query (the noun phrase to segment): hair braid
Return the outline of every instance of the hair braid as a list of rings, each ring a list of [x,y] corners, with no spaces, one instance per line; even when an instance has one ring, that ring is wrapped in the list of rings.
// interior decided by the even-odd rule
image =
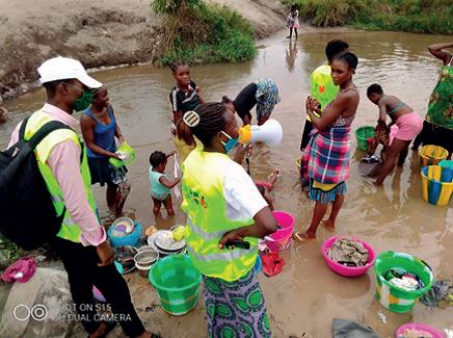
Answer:
[[[215,102],[211,102],[199,106],[196,111],[200,117],[200,121],[198,125],[192,128],[191,129],[192,133],[205,145],[210,145],[213,137],[224,128],[225,124],[224,114],[226,110],[225,106],[221,103]]]
[[[173,73],[177,72],[176,71],[180,66],[184,66],[188,65],[188,63],[184,61],[178,61],[171,63],[169,66]]]
[[[211,145],[212,139],[216,134],[224,129],[225,125],[225,120],[224,115],[226,108],[223,103],[211,102],[200,105],[195,111],[198,115],[200,119],[199,123],[193,127],[189,127],[182,119],[178,124],[178,137],[183,140],[189,145],[194,145],[193,134],[206,146]]]

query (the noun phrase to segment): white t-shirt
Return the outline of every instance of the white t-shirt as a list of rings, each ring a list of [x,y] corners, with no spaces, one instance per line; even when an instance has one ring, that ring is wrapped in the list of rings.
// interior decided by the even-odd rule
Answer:
[[[234,161],[226,161],[222,169],[224,170],[225,178],[223,186],[226,203],[226,214],[228,218],[235,221],[242,220],[246,220],[252,218],[260,211],[268,205],[250,177],[244,169],[244,168]]]

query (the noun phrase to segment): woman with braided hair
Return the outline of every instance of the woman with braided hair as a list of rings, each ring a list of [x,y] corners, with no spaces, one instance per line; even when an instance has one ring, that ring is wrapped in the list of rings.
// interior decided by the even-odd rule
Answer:
[[[202,143],[204,147],[193,150],[182,165],[183,179],[183,209],[187,215],[186,243],[188,251],[194,265],[203,275],[205,297],[209,337],[272,337],[264,298],[254,268],[258,253],[258,238],[262,238],[277,230],[277,224],[268,206],[252,180],[243,168],[226,155],[237,144],[239,128],[233,113],[220,103],[201,104],[196,110],[187,112],[183,118],[183,138],[190,142],[195,135]]]
[[[190,143],[185,143],[178,131],[179,129],[178,125],[186,112],[197,108],[201,104],[205,102],[200,95],[200,89],[191,78],[189,66],[186,62],[182,61],[180,62],[176,62],[170,65],[173,76],[176,81],[176,85],[172,89],[169,96],[172,114],[171,119],[172,123],[171,132],[174,136],[174,141],[181,163],[185,160],[188,155],[200,143],[195,140]]]

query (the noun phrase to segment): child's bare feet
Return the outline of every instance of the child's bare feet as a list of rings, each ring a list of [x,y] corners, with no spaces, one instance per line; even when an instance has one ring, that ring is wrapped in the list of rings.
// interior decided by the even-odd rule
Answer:
[[[292,235],[292,238],[296,241],[300,242],[304,242],[316,239],[316,234],[312,234],[307,232],[301,233],[302,232],[297,232]]]
[[[333,222],[329,220],[322,220],[320,223],[326,230],[330,232],[334,232],[335,230],[335,226],[334,222]]]

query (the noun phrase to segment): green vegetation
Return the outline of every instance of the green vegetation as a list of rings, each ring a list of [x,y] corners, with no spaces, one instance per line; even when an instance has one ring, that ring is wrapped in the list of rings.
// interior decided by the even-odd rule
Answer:
[[[163,15],[163,25],[162,32],[164,49],[161,56],[157,61],[158,64],[167,65],[178,60],[183,60],[189,62],[206,62],[210,63],[219,62],[234,62],[250,60],[256,53],[253,37],[254,33],[250,25],[240,15],[226,7],[222,7],[215,5],[208,5],[200,0],[154,0],[151,5],[155,13]]]
[[[19,248],[16,244],[10,241],[6,238],[0,233],[0,272],[22,256],[24,255],[24,251]]]
[[[372,30],[384,30],[401,31],[423,33],[430,33],[453,34],[453,0],[334,0],[283,0],[284,3],[289,6],[294,2],[299,5],[299,11],[302,19],[306,20],[317,26],[323,27],[348,25],[357,28]]]

